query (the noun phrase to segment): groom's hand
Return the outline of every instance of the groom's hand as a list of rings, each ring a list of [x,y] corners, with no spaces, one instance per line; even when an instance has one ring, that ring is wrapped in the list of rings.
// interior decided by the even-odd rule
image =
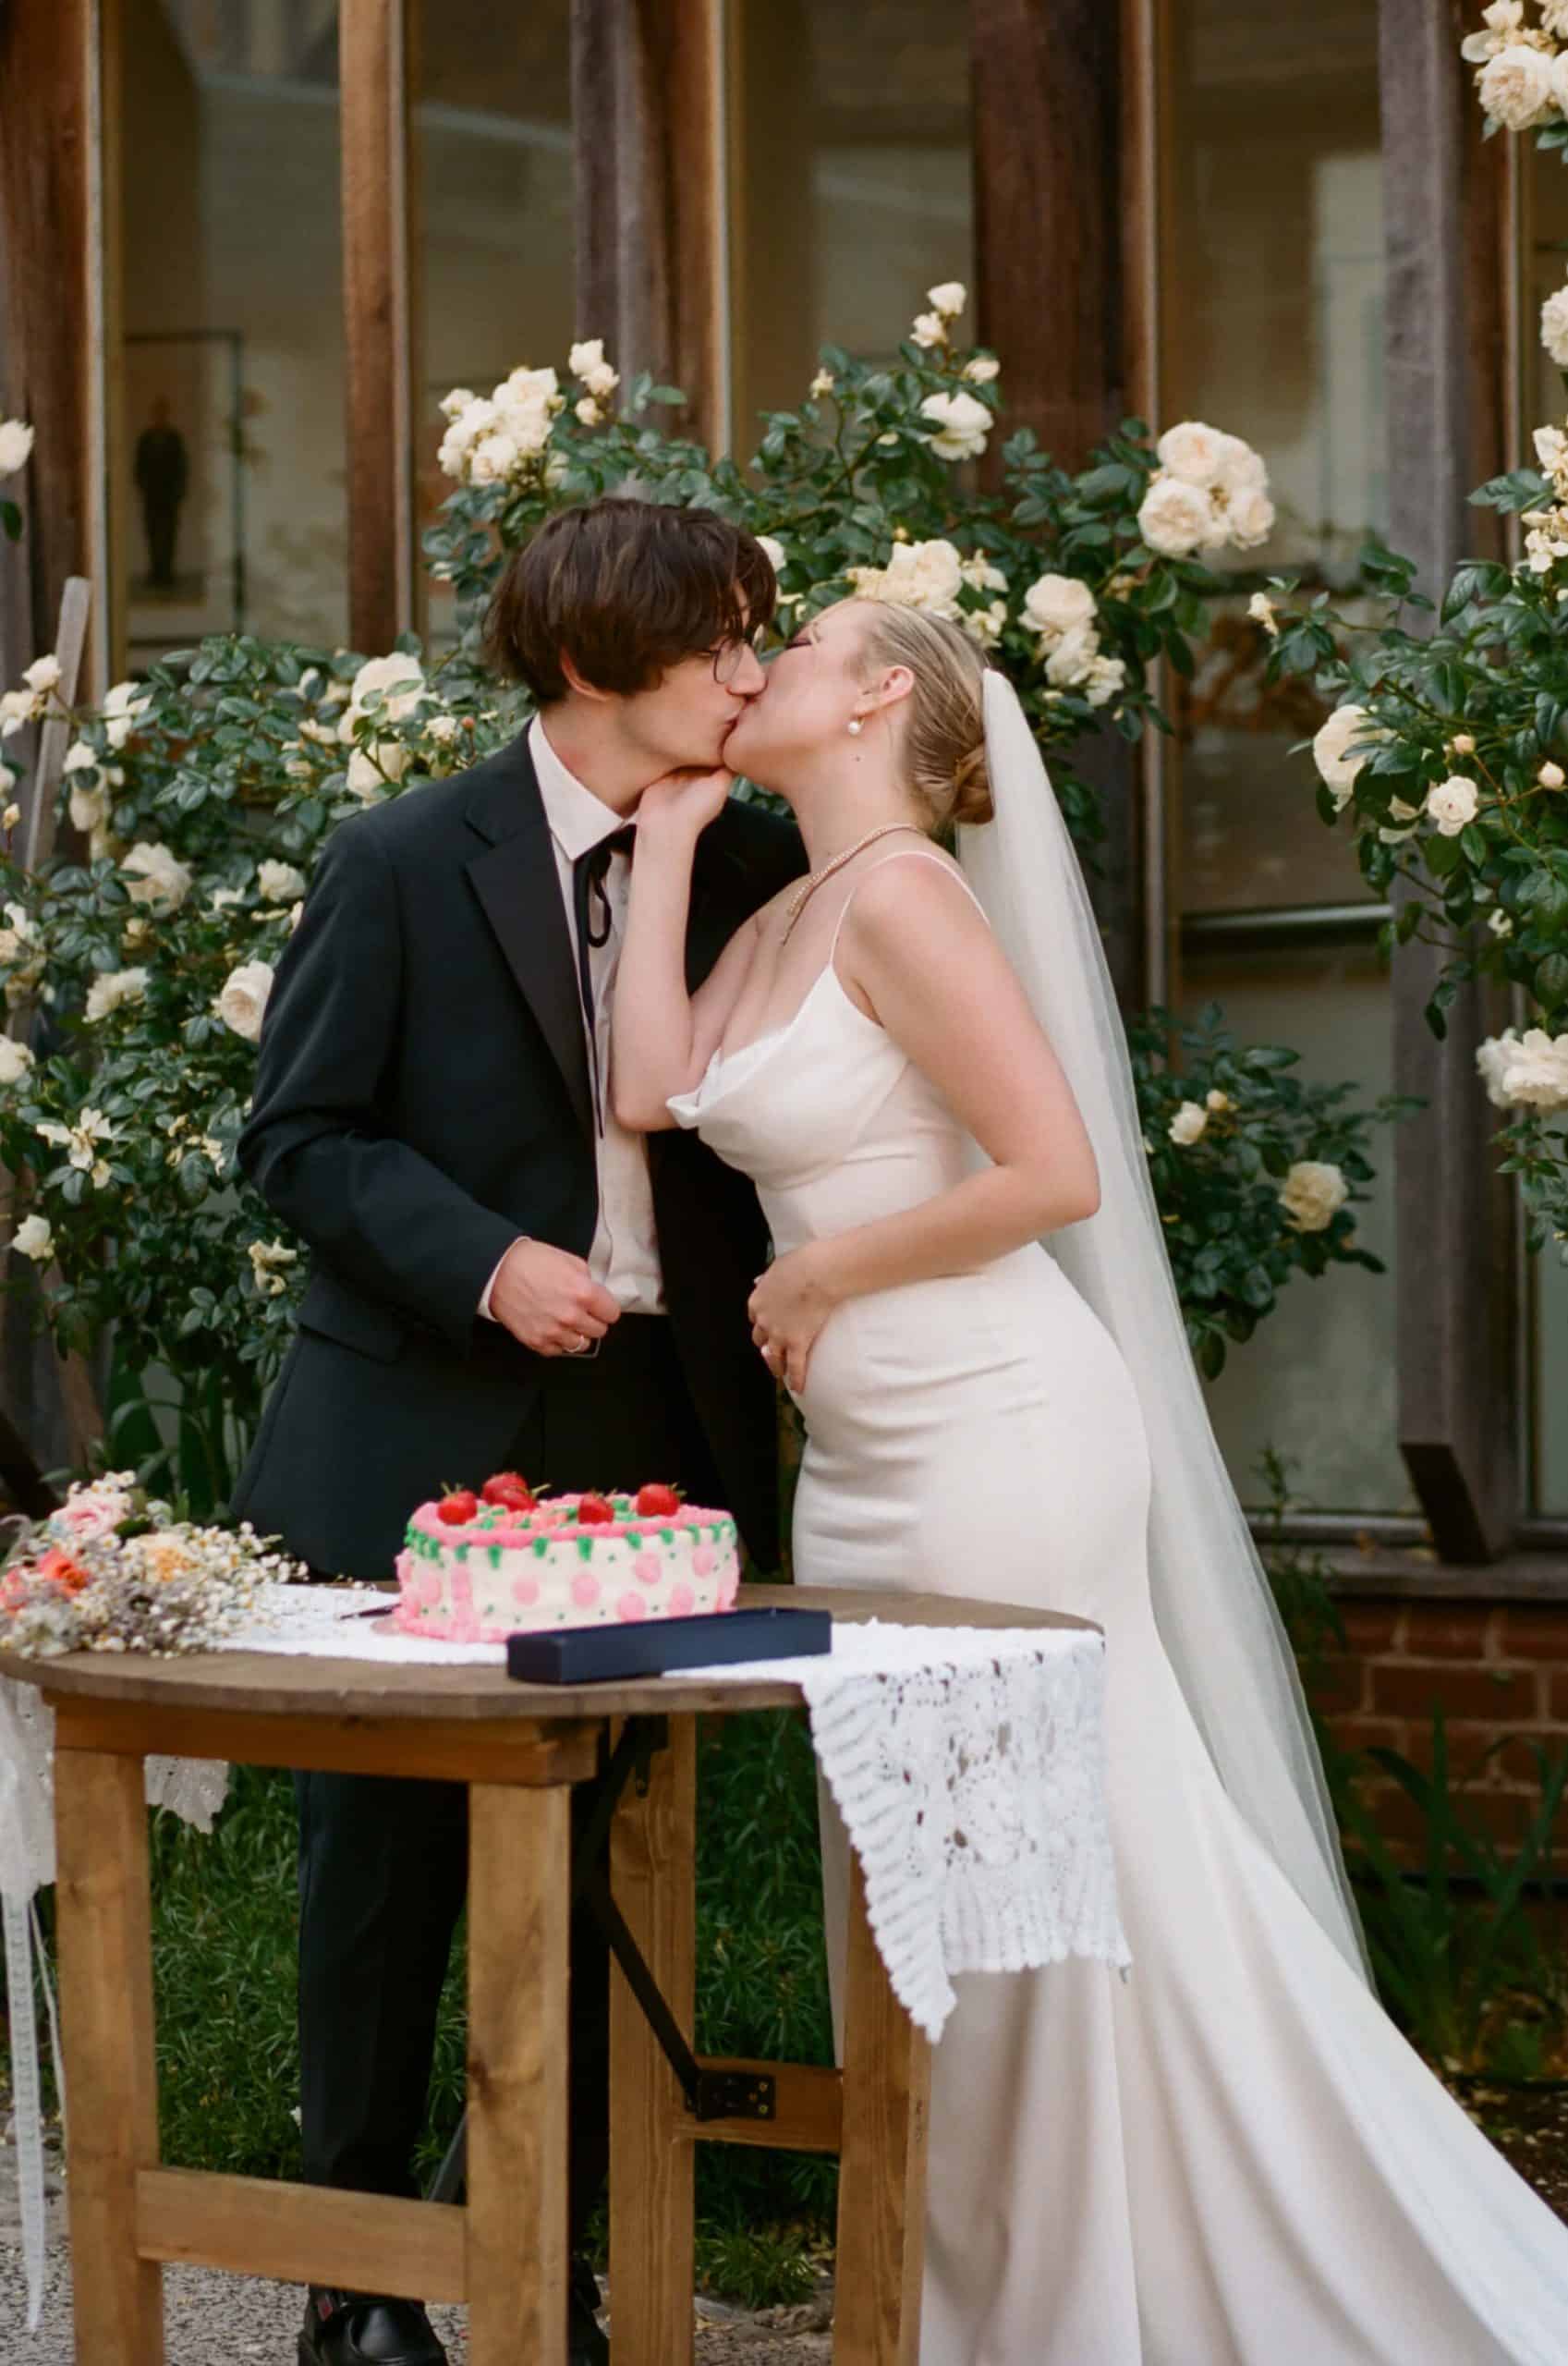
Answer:
[[[535,1239],[520,1239],[507,1251],[496,1274],[490,1296],[490,1312],[526,1347],[543,1355],[577,1354],[600,1338],[618,1318],[620,1308],[608,1290],[593,1279],[587,1262],[579,1257]]]

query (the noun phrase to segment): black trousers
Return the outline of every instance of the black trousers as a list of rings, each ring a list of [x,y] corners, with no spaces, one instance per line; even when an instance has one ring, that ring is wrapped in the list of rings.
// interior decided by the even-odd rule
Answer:
[[[468,1835],[465,1787],[444,1783],[300,1772],[295,1778],[299,1821],[299,2020],[304,2176],[309,2183],[388,2194],[413,2194],[412,2156],[425,2119],[439,1999],[467,1884]],[[717,1483],[662,1318],[623,1316],[595,1360],[552,1360],[540,1399],[513,1445],[508,1464],[554,1492],[635,1485],[654,1477],[684,1485],[695,1501],[717,1501]],[[579,1911],[570,1927],[569,2232],[575,2245],[603,2186],[608,2164],[607,1948],[595,1924]],[[573,1792],[574,1830],[590,1814],[594,1786],[584,1783]],[[487,1473],[460,1474],[478,1484]]]

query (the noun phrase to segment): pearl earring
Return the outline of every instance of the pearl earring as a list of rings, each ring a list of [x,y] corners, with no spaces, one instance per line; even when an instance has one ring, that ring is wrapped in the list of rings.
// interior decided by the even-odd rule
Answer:
[[[847,725],[847,730],[853,736],[858,736],[863,728],[862,721],[858,718],[852,718]]]

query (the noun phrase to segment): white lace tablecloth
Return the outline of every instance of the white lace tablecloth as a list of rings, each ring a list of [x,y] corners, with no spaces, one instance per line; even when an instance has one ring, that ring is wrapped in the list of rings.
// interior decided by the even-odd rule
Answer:
[[[1036,1969],[1075,1956],[1125,1969],[1130,1961],[1118,1914],[1104,1781],[1104,1644],[1086,1629],[923,1628],[872,1621],[835,1626],[830,1654],[677,1672],[718,1686],[772,1680],[799,1684],[808,1710],[815,1750],[864,1872],[869,1921],[895,1993],[926,2035],[938,2039],[954,2003],[955,1973]],[[31,2012],[20,2008],[31,1987],[30,1903],[34,1889],[55,1878],[51,1721],[33,1688],[0,1681],[0,1858],[30,2287],[42,2280],[43,2205]],[[383,1620],[354,1615],[376,1597],[338,1587],[267,1588],[254,1620],[222,1648],[391,1664],[504,1665],[504,1646],[444,1644],[392,1634]],[[224,1796],[226,1769],[167,1760],[148,1762],[148,1796],[206,1830]],[[30,2151],[37,2157],[36,2180],[25,2173]]]

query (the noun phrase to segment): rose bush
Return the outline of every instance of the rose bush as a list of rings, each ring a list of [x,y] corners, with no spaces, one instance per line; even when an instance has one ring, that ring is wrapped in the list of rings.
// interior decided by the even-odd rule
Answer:
[[[1087,732],[1164,727],[1149,687],[1156,656],[1188,673],[1218,579],[1204,555],[1261,538],[1270,517],[1264,464],[1239,438],[1185,421],[1158,440],[1132,421],[1076,474],[1058,468],[1026,432],[1006,441],[997,490],[978,491],[964,468],[999,433],[999,362],[955,341],[964,290],[943,282],[893,367],[869,368],[830,348],[799,410],[770,416],[753,463],[718,458],[657,422],[680,397],[642,379],[626,393],[598,340],[574,347],[567,372],[521,367],[484,396],[459,388],[446,398],[443,461],[457,486],[425,544],[433,573],[456,589],[460,641],[436,664],[410,638],[383,655],[219,639],[158,665],[76,716],[60,795],[76,842],[34,876],[0,860],[0,979],[13,1019],[0,1044],[0,1159],[14,1180],[13,1252],[41,1274],[46,1314],[61,1342],[85,1347],[112,1326],[121,1372],[165,1372],[199,1450],[187,1480],[198,1506],[217,1500],[287,1337],[304,1259],[235,1172],[234,1156],[272,976],[324,837],[346,813],[472,763],[521,727],[527,701],[480,669],[476,628],[500,566],[555,508],[636,482],[652,498],[709,503],[762,535],[778,569],[785,624],[854,591],[951,616],[1011,674],[1043,744],[1079,843],[1096,836],[1096,802],[1075,761]],[[1207,1371],[1254,1327],[1288,1275],[1359,1259],[1343,1207],[1280,1192],[1290,1168],[1337,1169],[1353,1194],[1365,1183],[1365,1113],[1286,1082],[1286,1051],[1240,1052],[1213,1026],[1188,1036],[1176,1058],[1165,1020],[1135,1030],[1140,1092],[1193,1346]],[[0,735],[9,754],[59,700],[59,667],[47,656],[0,699]],[[1200,1140],[1167,1136],[1178,1104],[1194,1098],[1209,1111]]]

